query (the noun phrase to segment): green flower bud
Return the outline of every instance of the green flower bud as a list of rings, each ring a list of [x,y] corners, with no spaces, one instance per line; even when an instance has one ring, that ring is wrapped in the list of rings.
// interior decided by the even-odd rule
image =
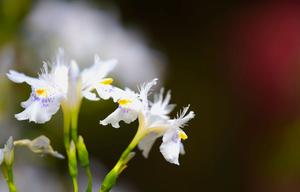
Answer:
[[[85,144],[82,136],[79,136],[78,138],[77,145],[77,149],[78,153],[79,161],[81,165],[81,166],[86,167],[90,166],[89,165],[89,155]]]
[[[12,166],[14,162],[14,150],[13,137],[10,137],[4,147],[4,162],[8,167],[12,167]]]
[[[70,144],[70,149],[68,154],[69,162],[69,166],[68,164],[69,168],[70,174],[72,177],[76,177],[77,175],[77,163],[76,152],[76,148],[74,143],[73,140],[72,140]]]

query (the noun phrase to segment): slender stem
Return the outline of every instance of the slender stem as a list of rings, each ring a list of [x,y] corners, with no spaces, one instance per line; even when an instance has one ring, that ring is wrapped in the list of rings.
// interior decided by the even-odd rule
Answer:
[[[78,188],[77,177],[72,177],[73,185],[74,192],[78,192]]]
[[[66,150],[67,155],[69,164],[70,164],[70,131],[70,127],[72,122],[71,121],[71,112],[64,107],[63,106],[64,120],[64,143]],[[74,192],[78,192],[77,176],[73,174],[69,167],[69,172],[72,178],[73,185],[74,189]]]
[[[99,192],[107,192],[111,190],[111,189],[115,184],[118,177],[121,173],[127,166],[128,161],[131,159],[130,156],[130,155],[132,151],[143,137],[144,137],[146,133],[139,127],[137,132],[133,139],[126,149],[123,152],[121,156],[118,161],[113,168],[105,177],[99,190]]]
[[[92,192],[92,175],[89,167],[88,165],[85,169],[86,174],[88,178],[88,185],[86,191],[87,192]]]
[[[69,111],[63,108],[64,120],[64,143],[67,154],[69,154],[70,142],[70,121],[71,119]]]
[[[78,125],[78,112],[80,112],[76,109],[72,111],[71,114],[71,136],[74,142],[77,143],[78,135],[77,131]]]
[[[7,183],[9,190],[9,192],[17,192],[16,185],[15,187],[14,181],[13,170],[12,166],[10,167],[9,167],[4,164],[3,163],[2,168],[3,175]]]

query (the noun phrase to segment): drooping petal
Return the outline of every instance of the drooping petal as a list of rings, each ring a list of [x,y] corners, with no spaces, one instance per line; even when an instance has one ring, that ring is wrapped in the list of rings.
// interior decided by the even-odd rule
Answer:
[[[17,72],[13,70],[11,70],[7,73],[7,77],[12,81],[16,83],[22,83],[26,82],[28,84],[32,86],[35,86],[40,84],[40,80],[39,79],[30,77],[25,75],[25,74]]]
[[[179,165],[179,159],[178,161],[179,156],[181,143],[181,139],[179,138],[178,133],[176,129],[170,129],[164,134],[163,139],[163,141],[160,147],[160,151],[164,157],[167,161],[174,164]]]
[[[150,133],[142,139],[143,140],[139,142],[138,147],[142,152],[142,153],[145,158],[148,158],[149,153],[153,145],[158,137],[159,137],[161,136],[155,133]]]
[[[100,124],[105,126],[109,124],[111,124],[114,128],[118,128],[120,127],[119,122],[122,121],[123,121],[128,124],[136,120],[138,115],[137,111],[131,110],[132,109],[127,109],[120,107],[119,106],[116,110],[107,117],[104,120],[100,121]]]
[[[38,97],[33,94],[32,94],[30,98],[25,102],[22,103],[22,105],[25,109],[24,111],[15,115],[15,117],[19,120],[27,120],[32,121],[36,123],[44,123],[50,120],[53,114],[54,114],[59,110],[60,104],[61,99],[56,97],[48,98],[44,98]]]

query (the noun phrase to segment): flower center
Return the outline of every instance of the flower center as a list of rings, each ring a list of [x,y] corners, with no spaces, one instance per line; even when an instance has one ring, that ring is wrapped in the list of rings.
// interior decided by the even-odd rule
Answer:
[[[179,131],[178,134],[179,138],[183,140],[186,140],[188,137],[184,131]]]
[[[41,88],[40,89],[36,89],[35,92],[37,96],[42,97],[47,97],[47,93],[45,89]]]
[[[112,78],[107,78],[103,79],[100,83],[104,85],[108,85],[112,84],[113,80]]]
[[[118,103],[120,106],[124,106],[132,102],[131,100],[127,99],[120,99],[119,98]]]

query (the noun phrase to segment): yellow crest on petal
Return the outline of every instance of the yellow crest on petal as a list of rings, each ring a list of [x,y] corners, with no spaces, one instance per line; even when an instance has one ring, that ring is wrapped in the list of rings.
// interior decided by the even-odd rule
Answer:
[[[184,131],[179,131],[178,134],[178,136],[181,138],[179,139],[186,140],[188,137]]]
[[[104,85],[108,85],[112,84],[113,80],[112,78],[107,78],[103,79],[100,83]]]
[[[38,89],[36,89],[35,92],[37,96],[42,97],[46,97],[47,96],[47,92],[46,89],[40,88]]]
[[[119,98],[118,103],[120,106],[124,106],[132,102],[130,101],[132,100],[126,99],[120,99]]]

